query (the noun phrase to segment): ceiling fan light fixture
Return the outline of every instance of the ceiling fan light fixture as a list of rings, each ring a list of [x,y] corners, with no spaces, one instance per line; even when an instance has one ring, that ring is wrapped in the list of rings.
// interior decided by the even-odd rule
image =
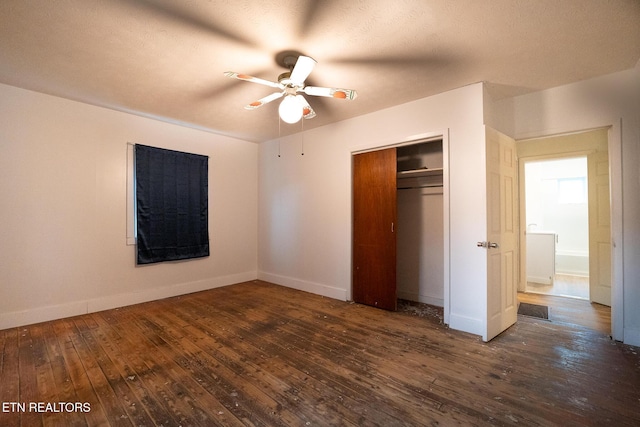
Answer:
[[[281,103],[279,107],[279,115],[282,120],[287,123],[292,124],[298,122],[302,118],[303,114],[303,109],[299,101],[295,96],[291,95],[286,95]]]
[[[329,87],[322,87],[306,86],[305,81],[317,63],[313,58],[291,51],[279,53],[276,59],[278,64],[286,67],[290,70],[279,75],[277,82],[267,80],[249,75],[228,71],[223,74],[227,77],[255,83],[279,89],[280,90],[244,106],[248,110],[256,109],[279,98],[283,98],[278,109],[280,119],[289,124],[296,123],[302,119],[312,119],[317,115],[302,94],[315,96],[330,97],[337,99],[352,100],[356,98],[357,94],[355,90]]]

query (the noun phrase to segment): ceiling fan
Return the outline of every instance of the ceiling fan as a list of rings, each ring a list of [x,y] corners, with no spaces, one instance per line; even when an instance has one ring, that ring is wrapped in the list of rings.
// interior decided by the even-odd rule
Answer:
[[[339,99],[352,100],[357,97],[357,91],[350,89],[332,88],[326,87],[306,86],[304,82],[315,66],[317,62],[309,56],[291,54],[282,58],[282,65],[288,67],[290,71],[280,74],[276,82],[267,80],[244,74],[228,71],[223,74],[228,77],[260,84],[279,89],[279,91],[262,98],[243,107],[248,110],[256,109],[268,103],[284,97],[279,107],[279,114],[282,120],[288,123],[297,123],[301,118],[308,119],[314,118],[316,114],[302,94],[335,98]]]

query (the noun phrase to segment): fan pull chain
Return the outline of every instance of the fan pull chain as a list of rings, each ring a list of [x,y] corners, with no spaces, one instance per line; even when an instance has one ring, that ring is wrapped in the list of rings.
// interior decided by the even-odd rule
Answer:
[[[304,118],[302,118],[301,121],[301,155],[304,156]]]
[[[281,120],[278,116],[278,158],[282,157],[281,156]]]

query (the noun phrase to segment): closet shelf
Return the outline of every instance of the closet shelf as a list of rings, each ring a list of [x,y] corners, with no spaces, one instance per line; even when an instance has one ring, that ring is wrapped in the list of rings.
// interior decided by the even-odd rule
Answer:
[[[443,174],[443,168],[423,168],[417,169],[397,172],[397,178],[408,178],[421,177],[441,175]]]

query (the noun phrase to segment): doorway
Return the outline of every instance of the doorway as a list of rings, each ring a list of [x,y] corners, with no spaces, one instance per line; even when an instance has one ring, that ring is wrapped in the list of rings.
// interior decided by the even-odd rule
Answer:
[[[589,300],[589,210],[587,168],[587,158],[585,154],[577,157],[567,157],[539,160],[529,160],[524,163],[525,189],[526,243],[526,292],[530,292]]]
[[[521,275],[518,288],[519,292],[535,292],[546,293],[544,287],[562,289],[548,293],[583,298],[592,303],[598,303],[610,312],[612,296],[612,254],[609,184],[609,128],[600,128],[595,130],[517,141],[517,147],[520,164],[520,212],[523,229],[521,233]],[[550,162],[566,160],[563,172],[557,172],[540,186],[546,185],[547,199],[552,198],[557,208],[562,209],[565,216],[581,208],[580,218],[571,226],[584,228],[584,206],[587,206],[588,229],[578,241],[559,234],[554,226],[540,219],[542,213],[527,213],[529,197],[525,188],[527,184],[525,170],[527,164]],[[529,240],[541,237],[544,232],[551,232],[557,236],[548,239],[548,244],[556,247],[550,251],[555,255],[550,258],[552,273],[537,276],[551,278],[551,283],[537,283],[532,286],[527,279],[534,275],[533,268],[527,261]],[[580,294],[575,295],[566,290],[575,284],[562,284],[562,279],[579,278],[581,289]],[[576,168],[584,172],[585,162],[586,158],[586,179],[583,172],[576,172]],[[566,278],[557,274],[569,273]],[[584,237],[588,242],[585,247]]]

